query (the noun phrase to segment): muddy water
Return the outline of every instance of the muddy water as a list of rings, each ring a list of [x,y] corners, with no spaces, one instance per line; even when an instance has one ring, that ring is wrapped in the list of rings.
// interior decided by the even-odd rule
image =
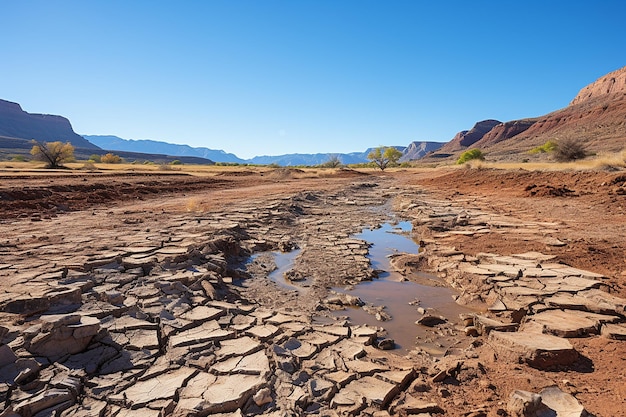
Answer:
[[[280,252],[278,251],[262,252],[251,256],[247,263],[249,264],[260,258],[265,258],[269,257],[273,263],[273,270],[268,274],[268,278],[282,288],[290,290],[296,290],[299,292],[305,292],[310,285],[310,279],[305,279],[296,281],[292,281],[285,278],[285,273],[289,272],[293,267],[295,260],[302,250],[297,249],[290,252]]]
[[[296,290],[300,292],[305,292],[310,283],[308,280],[297,281],[293,282],[285,278],[285,273],[292,269],[295,260],[302,250],[297,249],[290,252],[283,253],[281,252],[273,252],[274,256],[274,261],[277,268],[268,275],[269,278],[280,286],[287,289]]]
[[[392,316],[391,320],[382,322],[361,308],[356,308],[338,312],[337,315],[347,315],[352,323],[384,327],[388,337],[395,340],[398,353],[405,353],[417,346],[433,355],[442,355],[452,342],[451,331],[459,321],[459,314],[471,311],[453,302],[454,291],[445,287],[434,287],[403,280],[402,276],[392,270],[389,261],[389,256],[395,253],[418,253],[419,247],[410,237],[411,226],[410,222],[402,222],[392,225],[387,223],[376,229],[366,229],[355,237],[371,243],[369,254],[373,268],[379,270],[379,278],[369,282],[364,282],[349,290],[339,289],[335,290],[359,297],[367,304],[375,306],[385,306],[384,312]],[[419,306],[431,314],[445,317],[450,322],[443,328],[428,328],[414,323],[422,316],[418,310]],[[435,276],[430,276],[432,280],[437,280]]]

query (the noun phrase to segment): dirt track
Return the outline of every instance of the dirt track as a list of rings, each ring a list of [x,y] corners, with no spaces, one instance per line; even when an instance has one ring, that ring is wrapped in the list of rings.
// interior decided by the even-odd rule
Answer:
[[[317,297],[324,298],[328,286],[343,283],[358,272],[348,269],[333,270],[335,282],[323,280],[328,274],[310,238],[310,230],[297,225],[307,216],[325,216],[317,231],[326,233],[324,227],[342,227],[347,237],[361,227],[385,220],[380,212],[361,209],[391,203],[400,218],[411,218],[403,201],[427,198],[526,222],[558,223],[558,245],[516,234],[454,235],[446,236],[446,244],[467,255],[489,252],[505,255],[533,251],[556,256],[555,261],[604,275],[611,293],[626,299],[626,174],[610,172],[537,172],[476,169],[450,170],[407,170],[390,173],[341,171],[335,174],[320,173],[310,174],[289,170],[250,175],[244,171],[216,177],[199,177],[183,175],[72,175],[56,177],[3,177],[0,181],[0,226],[3,244],[7,250],[16,240],[40,239],[55,241],[60,236],[73,233],[89,233],[90,217],[97,218],[102,229],[104,212],[111,233],[125,233],[135,229],[165,228],[186,218],[199,220],[205,216],[222,216],[226,219],[236,219],[239,213],[275,200],[280,217],[259,218],[259,225],[273,225],[295,244],[309,243],[310,255],[303,255],[296,267],[320,278],[314,290]],[[599,416],[616,416],[626,412],[626,343],[597,337],[573,339],[572,343],[587,361],[586,365],[561,371],[544,372],[521,365],[514,366],[494,360],[488,349],[477,349],[478,361],[488,369],[489,383],[469,379],[447,393],[438,393],[446,402],[447,415],[456,415],[485,406],[485,415],[497,415],[513,389],[536,391],[552,383],[567,387],[589,411]],[[313,311],[319,301],[313,297],[305,304],[289,293],[278,296],[280,289],[263,284],[251,284],[241,294],[271,307],[277,302]],[[50,217],[63,224],[65,217],[72,222],[63,230],[46,230],[45,225]],[[438,239],[424,229],[416,228],[417,239]],[[268,248],[274,249],[280,237],[269,237]],[[255,239],[262,239],[264,231],[249,229]],[[473,340],[459,334],[460,340],[467,345]],[[10,253],[4,252],[3,263],[10,259]],[[34,229],[32,238],[24,233]]]

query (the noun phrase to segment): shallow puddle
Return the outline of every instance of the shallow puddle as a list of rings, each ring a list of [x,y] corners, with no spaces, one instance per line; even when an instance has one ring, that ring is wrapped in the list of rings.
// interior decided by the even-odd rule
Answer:
[[[271,256],[276,268],[268,274],[268,278],[283,288],[291,290],[297,290],[301,292],[306,291],[306,289],[310,284],[308,279],[296,281],[292,281],[285,278],[285,273],[289,272],[293,267],[295,259],[299,255],[301,251],[299,248],[290,252],[282,252],[276,251],[259,253],[252,256],[248,262],[249,263],[262,256]]]
[[[366,229],[361,233],[354,236],[370,243],[369,256],[373,268],[381,271],[378,279],[360,284],[349,290],[334,288],[339,292],[344,292],[360,298],[366,303],[375,306],[385,306],[384,312],[392,316],[390,321],[378,321],[375,316],[360,308],[354,308],[336,312],[337,316],[348,316],[353,324],[366,324],[377,327],[384,327],[389,338],[395,339],[398,354],[414,349],[416,345],[434,355],[442,355],[452,342],[452,338],[444,332],[414,324],[423,315],[418,312],[419,307],[427,310],[429,314],[445,317],[450,323],[448,328],[459,322],[459,314],[472,311],[457,304],[453,298],[455,292],[447,287],[427,286],[408,281],[403,281],[402,275],[392,271],[388,256],[397,253],[418,253],[419,247],[410,237],[411,226],[410,222],[401,222],[393,225],[387,223],[376,229]],[[437,281],[437,277],[429,276],[433,280]]]

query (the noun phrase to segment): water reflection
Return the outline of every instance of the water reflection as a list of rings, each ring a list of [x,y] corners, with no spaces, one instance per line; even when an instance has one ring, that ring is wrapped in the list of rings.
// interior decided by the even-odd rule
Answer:
[[[447,340],[443,335],[436,335],[433,330],[414,324],[422,315],[418,309],[425,309],[431,314],[439,315],[454,323],[458,321],[459,314],[471,311],[459,305],[453,299],[454,291],[446,287],[428,286],[405,280],[402,275],[391,270],[389,259],[392,254],[405,253],[417,254],[420,246],[409,237],[412,227],[411,222],[401,222],[396,224],[387,223],[376,229],[365,229],[354,237],[365,240],[371,244],[369,255],[373,268],[379,270],[379,278],[369,282],[364,282],[348,290],[338,288],[334,290],[357,296],[366,303],[376,306],[385,306],[385,312],[391,316],[391,320],[383,322],[377,321],[374,316],[359,308],[336,312],[337,316],[348,315],[354,324],[365,324],[385,327],[389,337],[394,339],[401,352],[413,349],[417,342],[419,346],[433,354],[440,355],[445,352]],[[431,280],[438,280],[433,275]]]

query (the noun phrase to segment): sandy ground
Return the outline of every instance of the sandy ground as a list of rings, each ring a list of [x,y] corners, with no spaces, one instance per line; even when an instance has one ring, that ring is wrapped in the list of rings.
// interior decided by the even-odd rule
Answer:
[[[262,173],[250,173],[242,169],[225,172],[215,176],[196,176],[177,173],[128,174],[76,173],[52,176],[28,175],[20,176],[0,174],[0,226],[6,231],[17,225],[63,216],[68,213],[115,209],[115,216],[140,216],[143,210],[170,212],[227,212],[243,201],[267,199],[313,191],[328,192],[345,187],[354,181],[368,178],[396,191],[396,197],[403,192],[424,192],[431,198],[470,205],[485,211],[527,221],[558,222],[564,226],[559,237],[565,246],[547,246],[540,242],[523,240],[514,235],[458,236],[449,243],[465,253],[493,252],[504,255],[529,251],[536,251],[556,255],[559,262],[605,275],[612,293],[626,299],[626,175],[622,172],[537,172],[520,170],[466,169],[409,169],[382,173],[378,171],[303,171],[284,169]],[[598,337],[573,339],[572,343],[586,360],[578,369],[556,372],[543,372],[524,366],[507,366],[495,360],[488,350],[481,351],[479,360],[489,371],[490,381],[464,384],[464,391],[449,398],[449,415],[462,415],[465,408],[471,409],[482,403],[503,405],[512,389],[523,389],[535,392],[552,383],[565,387],[579,399],[589,411],[599,416],[626,415],[626,343]],[[483,415],[497,415],[494,410]]]

